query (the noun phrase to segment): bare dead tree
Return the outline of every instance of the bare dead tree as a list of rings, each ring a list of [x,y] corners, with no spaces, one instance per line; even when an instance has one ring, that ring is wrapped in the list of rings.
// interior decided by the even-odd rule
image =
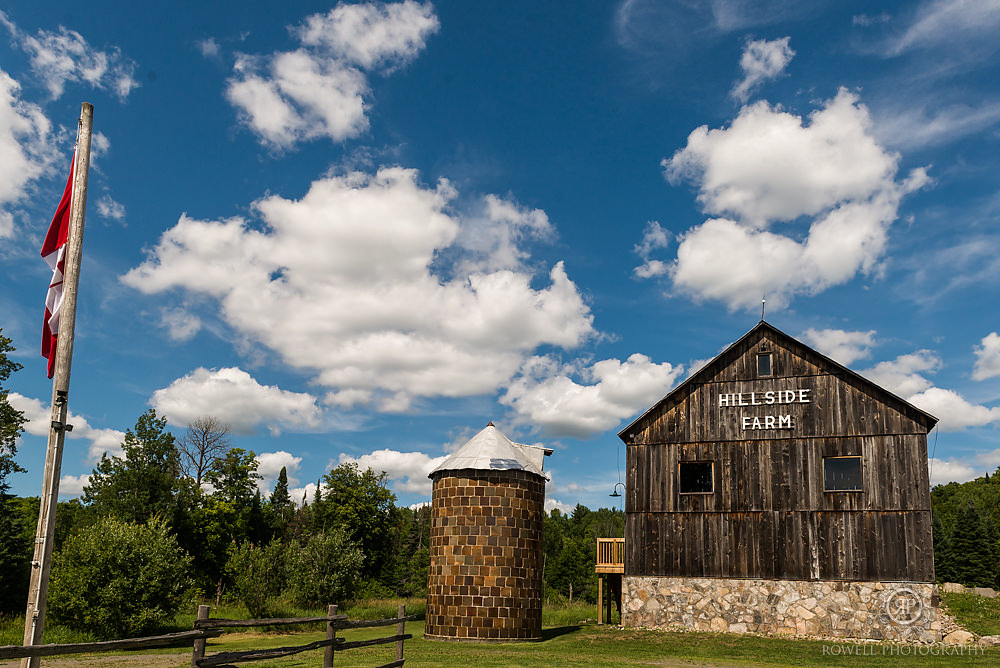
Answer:
[[[200,487],[205,473],[210,469],[214,461],[225,454],[230,448],[230,425],[221,422],[213,416],[203,416],[194,420],[188,427],[186,434],[178,443],[182,464],[185,474],[195,479],[196,483]]]

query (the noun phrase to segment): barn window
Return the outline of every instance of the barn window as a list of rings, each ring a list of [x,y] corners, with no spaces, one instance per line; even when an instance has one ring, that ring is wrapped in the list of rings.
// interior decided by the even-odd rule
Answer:
[[[843,491],[863,491],[862,468],[861,456],[843,456],[841,457],[824,457],[824,491],[830,492]]]
[[[763,353],[757,355],[757,376],[772,376],[772,357],[771,353]]]
[[[714,490],[713,462],[679,462],[679,490],[681,494],[711,494]]]

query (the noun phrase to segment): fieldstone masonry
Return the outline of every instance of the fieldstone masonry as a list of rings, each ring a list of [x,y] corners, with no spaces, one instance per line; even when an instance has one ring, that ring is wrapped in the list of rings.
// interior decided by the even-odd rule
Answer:
[[[433,480],[429,589],[424,636],[430,639],[478,641],[535,640],[541,637],[542,579],[542,530],[545,478],[520,470],[469,470],[448,471]]]
[[[901,582],[817,581],[625,576],[623,624],[627,626],[670,629],[683,628],[702,631],[858,638],[927,643],[941,641],[941,621],[938,614],[937,584]]]

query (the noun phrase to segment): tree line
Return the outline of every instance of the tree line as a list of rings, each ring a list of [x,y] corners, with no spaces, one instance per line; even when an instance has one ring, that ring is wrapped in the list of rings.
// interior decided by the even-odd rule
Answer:
[[[398,506],[385,475],[347,462],[323,474],[310,498],[291,499],[284,467],[269,493],[261,495],[256,453],[234,445],[229,426],[210,416],[196,419],[179,438],[168,429],[166,419],[150,408],[125,432],[120,455],[105,454],[94,468],[80,498],[58,503],[48,618],[105,637],[143,634],[169,621],[179,607],[196,599],[237,600],[255,617],[267,616],[285,604],[313,606],[357,598],[418,597],[426,596],[431,520],[429,505],[412,508]],[[7,402],[6,381],[21,366],[7,357],[12,343],[0,334],[0,613],[18,613],[25,606],[39,504],[38,497],[13,497],[9,492],[9,475],[24,470],[16,463],[17,443],[26,419]],[[548,599],[595,601],[597,584],[593,571],[596,537],[621,536],[622,513],[609,510],[592,511],[581,505],[568,515],[555,511],[545,517],[545,580]]]
[[[988,474],[964,483],[953,482],[933,487],[931,493],[935,567],[936,578],[941,582],[955,582],[972,587],[1000,587],[1000,467],[992,476]]]

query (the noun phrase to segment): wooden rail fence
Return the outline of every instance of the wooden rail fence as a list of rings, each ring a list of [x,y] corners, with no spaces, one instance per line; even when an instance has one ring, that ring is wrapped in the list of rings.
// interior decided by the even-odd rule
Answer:
[[[404,665],[403,651],[405,640],[413,638],[405,632],[405,622],[417,619],[419,615],[405,615],[405,606],[400,604],[396,618],[376,620],[349,620],[346,615],[338,615],[336,605],[329,605],[326,617],[281,618],[240,620],[210,618],[210,607],[203,605],[199,607],[194,630],[157,636],[85,643],[35,645],[29,646],[0,646],[0,659],[66,655],[77,653],[96,653],[119,650],[131,650],[193,644],[191,664],[192,668],[215,666],[230,666],[239,663],[279,658],[317,649],[324,648],[323,668],[333,668],[335,653],[357,648],[392,643],[396,644],[396,661],[381,665],[377,668],[391,668]],[[224,628],[286,625],[311,623],[326,622],[326,638],[306,645],[269,649],[228,652],[206,655],[206,639],[221,635]],[[348,641],[335,635],[338,630],[396,625],[396,635],[360,641]]]

